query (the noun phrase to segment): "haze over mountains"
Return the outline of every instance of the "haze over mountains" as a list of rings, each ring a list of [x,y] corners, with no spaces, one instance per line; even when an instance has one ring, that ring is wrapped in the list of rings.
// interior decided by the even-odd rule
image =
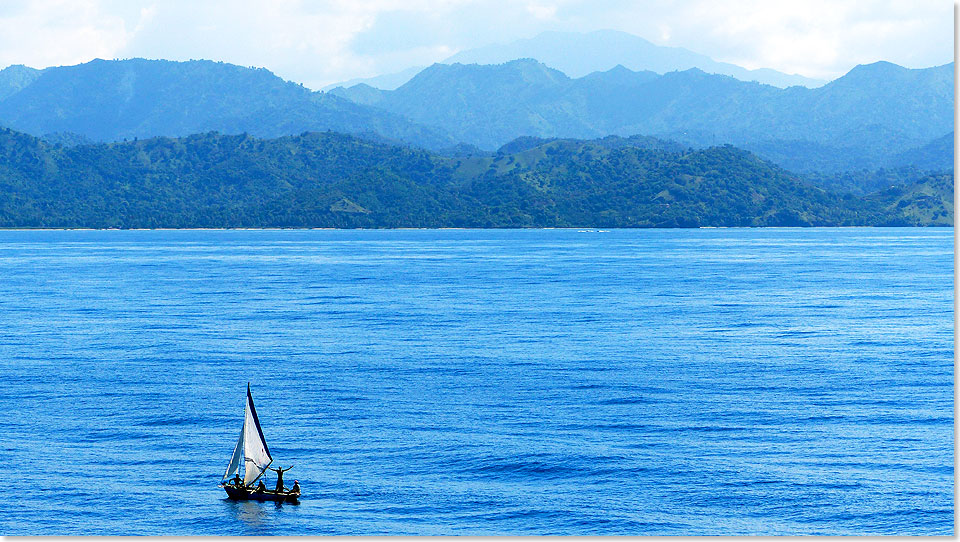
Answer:
[[[635,71],[651,71],[662,74],[672,71],[680,71],[696,68],[708,73],[727,75],[743,81],[754,81],[780,87],[799,85],[813,87],[823,85],[825,81],[768,69],[749,70],[732,64],[716,61],[705,55],[680,47],[669,47],[659,46],[632,34],[610,30],[601,30],[587,33],[565,32],[544,32],[533,38],[519,40],[505,44],[496,44],[460,52],[443,61],[444,64],[499,64],[522,58],[531,58],[558,70],[573,78],[583,77],[593,72],[608,70],[619,65]]]
[[[356,102],[390,111],[423,125],[441,128],[458,140],[491,150],[521,135],[591,138],[606,135],[646,134],[699,146],[730,143],[747,148],[795,171],[840,170],[891,165],[891,157],[928,144],[953,130],[953,64],[914,71],[884,62],[856,67],[846,75],[820,88],[779,88],[706,73],[696,69],[659,75],[650,71],[635,72],[621,66],[575,79],[530,58],[497,65],[433,65],[394,91],[382,91],[363,85],[329,91]],[[953,163],[945,154],[941,163]]]
[[[591,32],[544,32],[534,37],[462,51],[440,62],[442,64],[502,64],[516,59],[529,58],[561,71],[570,77],[577,78],[599,71],[606,71],[618,65],[637,71],[652,71],[660,74],[696,68],[708,73],[728,75],[743,81],[755,81],[783,88],[795,85],[814,87],[823,85],[826,81],[764,68],[751,70],[730,63],[718,62],[708,56],[679,47],[658,46],[640,37],[624,32],[609,30],[600,30]],[[399,72],[368,78],[356,79],[326,86],[323,90],[329,90],[338,86],[347,87],[362,83],[383,90],[394,90],[412,78],[425,67],[421,66],[406,69]]]
[[[332,94],[313,92],[298,84],[282,80],[266,69],[252,69],[219,62],[205,61],[180,62],[138,59],[111,61],[98,59],[84,64],[36,70],[14,65],[0,71],[0,124],[40,136],[52,133],[72,133],[98,142],[158,136],[183,136],[201,132],[248,133],[262,137],[274,137],[307,131],[329,130],[362,134],[434,148],[453,145],[458,142],[440,130],[418,125],[388,112],[355,104]]]
[[[831,171],[911,165],[911,159],[929,166],[952,167],[952,146],[946,144],[953,129],[953,64],[916,71],[884,62],[853,68],[847,75],[816,89],[797,87],[783,89],[692,70],[663,74],[617,67],[576,79],[533,60],[518,60],[499,65],[433,65],[394,91],[383,91],[363,85],[321,93],[284,81],[267,71],[208,61],[173,62],[137,59],[118,61],[96,60],[82,65],[35,70],[15,65],[0,71],[0,124],[40,136],[68,133],[99,142],[158,136],[181,136],[209,131],[273,137],[303,132],[330,130],[439,150],[463,143],[491,151],[520,136],[592,138],[608,135],[651,135],[698,147],[729,143],[747,148],[793,171]]]

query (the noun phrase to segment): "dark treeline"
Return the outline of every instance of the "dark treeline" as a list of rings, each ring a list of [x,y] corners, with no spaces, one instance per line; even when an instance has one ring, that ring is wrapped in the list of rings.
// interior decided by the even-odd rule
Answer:
[[[648,227],[860,225],[952,225],[952,175],[916,177],[913,183],[863,195],[829,190],[807,182],[743,150],[728,146],[694,150],[648,138],[525,141],[494,154],[443,156],[416,149],[376,143],[337,133],[309,133],[275,139],[209,133],[180,138],[157,138],[119,143],[71,146],[52,144],[18,132],[3,129],[0,133],[0,227],[184,228],[193,227]]]

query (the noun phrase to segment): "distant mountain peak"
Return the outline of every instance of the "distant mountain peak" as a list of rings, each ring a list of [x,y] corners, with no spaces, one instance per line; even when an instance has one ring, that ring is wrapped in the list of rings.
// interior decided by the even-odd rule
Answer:
[[[250,68],[208,60],[175,61],[136,58],[123,60],[95,60],[73,66],[47,68],[29,85],[5,97],[1,94],[7,89],[0,76],[0,124],[39,135],[72,132],[96,141],[115,141],[132,137],[181,136],[213,130],[223,133],[248,133],[262,137],[272,137],[305,131],[332,130],[360,134],[370,134],[435,147],[448,146],[457,142],[438,129],[423,127],[388,112],[367,107],[335,95],[313,92],[299,84],[286,81],[264,68]]]
[[[470,62],[436,63],[432,65],[427,69],[442,69],[446,66],[477,66],[490,67],[525,68],[533,68],[544,69],[554,71],[559,71],[534,58],[528,57],[522,57],[501,62],[488,64],[482,63]]]
[[[331,90],[338,87],[349,88],[361,83],[366,84],[373,88],[381,90],[393,90],[404,84],[426,67],[425,66],[413,66],[399,71],[371,77],[350,79],[346,81],[331,84],[319,89],[324,91]]]
[[[822,86],[826,81],[809,78],[796,74],[787,74],[768,68],[750,70],[731,64],[715,61],[707,56],[679,47],[659,46],[641,37],[617,30],[602,29],[586,32],[545,31],[533,37],[461,51],[443,60],[441,64],[503,64],[516,59],[530,58],[559,70],[571,78],[578,78],[597,72],[605,72],[618,65],[630,70],[664,73],[698,67],[709,73],[728,75],[744,81],[755,81],[783,88],[796,85],[810,87]],[[327,85],[322,91],[340,87],[349,88],[359,83],[365,83],[380,90],[392,90],[400,87],[426,68],[415,66],[393,73]]]
[[[495,64],[454,63],[450,64],[436,63],[423,70],[397,90],[402,92],[405,88],[418,86],[427,81],[440,77],[446,78],[455,73],[458,77],[473,78],[484,78],[496,77],[508,81],[522,81],[528,84],[533,84],[569,80],[567,75],[534,59],[528,58],[523,58]]]
[[[783,73],[770,69],[749,70],[729,63],[718,62],[705,55],[679,47],[659,46],[643,38],[624,32],[612,30],[597,30],[587,33],[551,31],[541,33],[534,37],[462,51],[444,60],[443,63],[486,64],[499,64],[515,59],[529,57],[561,71],[571,78],[579,78],[594,72],[604,72],[619,64],[631,70],[655,72],[661,74],[696,67],[706,72],[731,76],[744,81],[754,81],[783,88],[796,85],[815,87],[823,85],[824,81]]]
[[[913,81],[917,81],[925,79],[953,79],[952,64],[920,69],[911,69],[886,61],[878,61],[873,63],[857,65],[844,75],[828,84],[827,87],[840,88],[846,88],[852,86],[863,86],[877,90],[884,87],[897,86]]]
[[[22,64],[15,64],[7,67],[0,71],[0,101],[18,92],[29,85],[41,75],[42,71],[28,67]]]
[[[850,70],[845,76],[856,76],[867,73],[868,74],[877,74],[904,73],[909,71],[909,69],[891,62],[883,60],[866,64],[859,64]]]
[[[846,168],[857,169],[886,155],[922,145],[952,129],[953,94],[952,66],[911,71],[886,62],[857,68],[850,74],[815,90],[798,87],[782,89],[756,82],[748,82],[695,67],[658,74],[651,71],[636,72],[620,63],[579,78],[571,78],[539,61],[523,58],[497,64],[435,64],[395,91],[371,92],[376,106],[423,125],[439,127],[460,140],[493,151],[520,136],[592,138],[610,135],[642,134],[673,139],[692,146],[734,143],[802,171]],[[374,106],[363,92],[375,89],[357,88],[341,93],[346,98]],[[929,155],[939,153],[942,146],[935,146]]]
[[[13,72],[34,71],[40,71],[22,64],[12,64],[0,70],[0,72],[5,72],[9,70]]]
[[[659,75],[651,71],[634,71],[619,64],[605,71],[596,71],[579,79],[585,82],[592,81],[602,85],[632,85],[641,81],[645,81],[660,77]]]

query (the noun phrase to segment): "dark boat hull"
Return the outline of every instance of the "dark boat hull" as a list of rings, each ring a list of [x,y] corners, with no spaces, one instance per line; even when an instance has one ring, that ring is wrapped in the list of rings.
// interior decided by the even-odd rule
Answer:
[[[247,500],[281,502],[297,502],[301,493],[288,491],[279,493],[271,490],[262,491],[258,492],[244,487],[238,487],[230,485],[224,485],[223,487],[230,499],[237,500]]]

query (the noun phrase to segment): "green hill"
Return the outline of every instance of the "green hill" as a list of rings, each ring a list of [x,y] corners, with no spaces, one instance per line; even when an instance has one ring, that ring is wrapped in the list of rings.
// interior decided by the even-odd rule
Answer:
[[[54,145],[22,133],[2,129],[0,133],[0,227],[182,228],[187,227],[672,227],[717,226],[870,225],[902,223],[942,223],[945,215],[952,224],[952,208],[937,207],[937,200],[923,200],[923,188],[863,198],[850,194],[841,195],[806,183],[746,151],[729,146],[679,151],[670,144],[646,138],[627,139],[528,141],[516,144],[517,152],[452,158],[401,146],[393,146],[335,133],[306,133],[274,139],[209,133],[180,138],[155,138],[122,143],[70,146]]]
[[[954,222],[954,179],[952,174],[939,174],[929,176],[917,182],[908,185],[892,187],[869,196],[868,199],[877,202],[894,217],[886,225],[913,226],[952,226]]]

